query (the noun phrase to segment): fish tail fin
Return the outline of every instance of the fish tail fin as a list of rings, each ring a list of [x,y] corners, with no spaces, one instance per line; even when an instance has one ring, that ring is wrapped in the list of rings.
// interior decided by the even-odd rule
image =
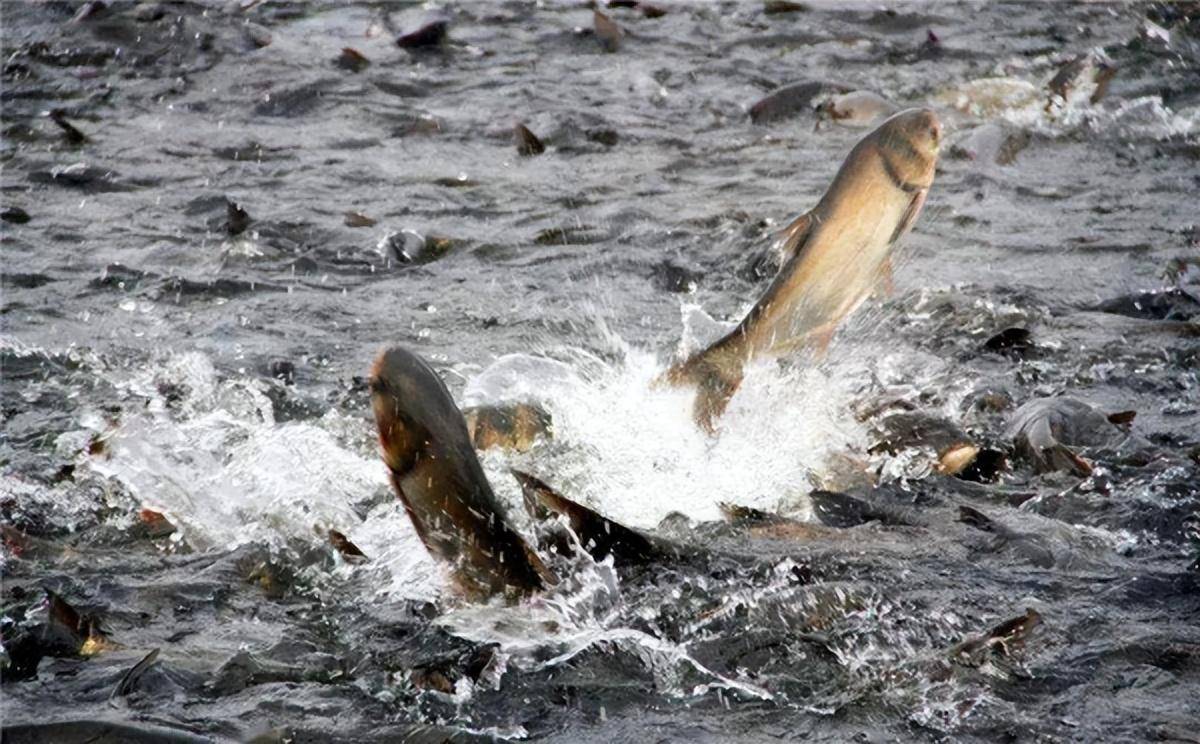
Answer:
[[[742,377],[739,370],[739,375],[732,379],[716,374],[710,374],[703,377],[697,382],[697,391],[693,406],[693,418],[697,425],[710,434],[715,432],[715,422],[723,413],[732,397],[740,385]]]
[[[657,379],[656,384],[677,387],[691,385],[696,388],[693,410],[693,418],[697,425],[709,433],[715,432],[715,420],[721,416],[743,379],[743,360],[739,355],[733,354],[726,348],[722,340],[685,360],[674,364]]]

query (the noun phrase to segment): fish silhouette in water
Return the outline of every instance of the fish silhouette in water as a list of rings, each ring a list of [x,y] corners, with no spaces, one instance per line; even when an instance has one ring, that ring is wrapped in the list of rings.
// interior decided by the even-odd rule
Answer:
[[[693,385],[698,389],[693,414],[698,425],[710,431],[741,383],[746,363],[759,356],[807,348],[822,354],[841,320],[855,310],[882,282],[891,283],[891,249],[916,221],[932,183],[943,131],[936,115],[928,109],[910,109],[894,115],[865,137],[849,153],[830,187],[815,208],[795,220],[781,233],[782,268],[758,302],[733,330],[706,348],[669,368],[660,380],[674,386]]]

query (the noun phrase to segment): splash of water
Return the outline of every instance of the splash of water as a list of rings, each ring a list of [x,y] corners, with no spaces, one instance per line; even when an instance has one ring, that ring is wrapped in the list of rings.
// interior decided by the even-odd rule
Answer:
[[[116,429],[104,432],[108,454],[89,463],[98,474],[118,479],[144,506],[163,513],[195,548],[231,548],[254,541],[278,546],[290,539],[315,539],[314,528],[340,530],[387,571],[383,591],[407,597],[433,597],[442,583],[440,570],[424,550],[408,518],[391,497],[381,464],[373,454],[339,440],[336,434],[347,423],[333,411],[313,422],[278,424],[260,382],[244,379],[220,380],[210,361],[201,354],[191,353],[171,357],[162,365],[118,383],[128,394],[146,398],[144,410],[124,418]],[[359,516],[360,505],[373,501],[383,502]]]
[[[673,511],[698,520],[718,519],[721,501],[806,516],[809,505],[805,496],[823,471],[830,455],[863,446],[866,434],[850,413],[855,380],[820,368],[783,370],[773,363],[752,365],[721,421],[720,436],[709,436],[692,421],[693,390],[661,388],[655,381],[662,370],[661,363],[649,353],[631,349],[620,363],[607,364],[595,359],[583,376],[571,366],[518,353],[501,358],[469,384],[466,395],[473,403],[532,398],[543,405],[553,417],[554,439],[531,452],[537,470],[568,496],[592,506],[616,520],[637,527],[652,527]]]

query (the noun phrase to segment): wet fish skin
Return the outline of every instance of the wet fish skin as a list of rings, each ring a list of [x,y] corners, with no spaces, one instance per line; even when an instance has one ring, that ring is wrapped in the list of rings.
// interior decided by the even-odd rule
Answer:
[[[895,113],[900,109],[894,103],[871,91],[853,91],[848,93],[833,96],[818,107],[818,115],[844,126],[865,128],[884,118]]]
[[[544,521],[557,514],[566,518],[583,546],[599,561],[611,554],[618,565],[642,564],[664,557],[670,552],[665,544],[609,519],[559,494],[535,476],[516,470],[511,470],[513,475],[521,485],[527,511],[534,520]]]
[[[915,223],[932,182],[942,135],[941,124],[933,110],[912,109],[897,113],[865,137],[849,153],[831,185],[815,208],[785,228],[780,246],[786,261],[770,286],[737,327],[705,349],[668,370],[662,380],[673,385],[693,384],[697,389],[694,419],[709,432],[740,384],[745,364],[756,357],[808,347],[821,353],[842,319],[853,311],[889,275],[891,246]]]
[[[373,367],[369,385],[382,453],[391,481],[423,543],[433,555],[450,563],[458,585],[469,598],[484,598],[500,595],[513,599],[540,590],[554,580],[538,557],[508,524],[476,456],[463,417],[441,379],[420,357],[402,348],[390,348],[379,355]]]
[[[527,452],[538,439],[551,437],[553,424],[550,414],[535,403],[517,403],[503,406],[478,406],[464,409],[463,414],[474,446],[480,450],[497,448],[519,452]]]

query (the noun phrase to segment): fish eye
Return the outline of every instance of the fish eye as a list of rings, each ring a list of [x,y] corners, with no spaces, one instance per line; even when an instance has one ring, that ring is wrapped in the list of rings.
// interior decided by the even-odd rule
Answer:
[[[376,376],[371,376],[369,380],[368,386],[371,392],[375,394],[382,394],[386,389],[386,385],[380,377]]]

